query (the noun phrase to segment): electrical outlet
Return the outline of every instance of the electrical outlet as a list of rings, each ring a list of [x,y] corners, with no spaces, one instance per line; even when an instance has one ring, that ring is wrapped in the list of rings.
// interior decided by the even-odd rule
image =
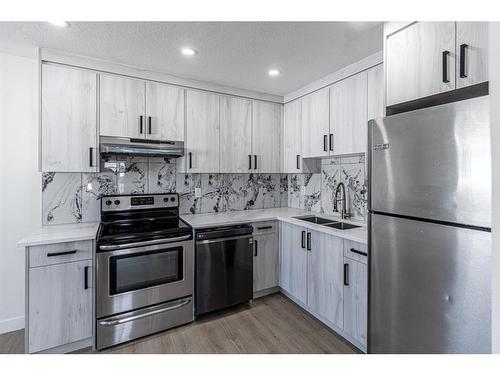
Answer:
[[[306,188],[307,187],[303,186],[301,188],[301,193],[302,195],[306,195]]]
[[[201,188],[195,188],[195,198],[201,198]]]

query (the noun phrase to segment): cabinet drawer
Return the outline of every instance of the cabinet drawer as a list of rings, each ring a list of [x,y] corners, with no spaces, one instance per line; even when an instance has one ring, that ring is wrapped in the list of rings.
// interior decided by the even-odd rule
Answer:
[[[266,234],[271,233],[275,233],[277,229],[277,222],[275,221],[262,221],[264,222],[260,222],[254,223],[252,224],[253,228],[253,234],[256,235]]]
[[[367,245],[352,241],[348,240],[344,240],[344,256],[351,259],[367,264],[367,255],[363,255],[367,253]]]
[[[92,259],[93,247],[93,241],[91,240],[68,242],[45,245],[33,246],[29,248],[29,268],[35,267],[56,264],[64,263],[82,260]]]

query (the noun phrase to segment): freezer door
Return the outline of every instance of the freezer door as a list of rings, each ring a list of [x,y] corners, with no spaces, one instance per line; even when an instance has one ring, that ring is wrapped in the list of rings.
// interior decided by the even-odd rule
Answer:
[[[408,216],[483,227],[491,227],[491,170],[489,115],[489,97],[485,96],[392,116],[369,122],[369,141],[370,211],[393,213]]]
[[[491,320],[490,273],[491,233],[487,232],[379,215],[370,214],[369,297],[368,352],[373,353],[491,353]]]

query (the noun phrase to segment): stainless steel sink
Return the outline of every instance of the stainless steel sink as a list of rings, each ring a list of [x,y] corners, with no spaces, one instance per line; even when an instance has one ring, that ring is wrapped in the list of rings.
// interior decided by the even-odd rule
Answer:
[[[333,220],[327,219],[326,219],[316,216],[305,216],[301,217],[295,217],[295,218],[300,220],[323,225],[328,224],[339,223]]]
[[[324,224],[324,226],[330,227],[336,229],[345,230],[357,228],[360,228],[360,226],[355,225],[343,222],[333,222],[335,223]]]

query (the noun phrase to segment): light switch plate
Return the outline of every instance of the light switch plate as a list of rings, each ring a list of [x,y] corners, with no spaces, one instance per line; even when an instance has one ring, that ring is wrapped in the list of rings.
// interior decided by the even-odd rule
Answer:
[[[195,188],[195,198],[201,198],[201,188]]]
[[[301,188],[301,193],[302,195],[306,195],[306,188],[307,187],[303,186]]]

